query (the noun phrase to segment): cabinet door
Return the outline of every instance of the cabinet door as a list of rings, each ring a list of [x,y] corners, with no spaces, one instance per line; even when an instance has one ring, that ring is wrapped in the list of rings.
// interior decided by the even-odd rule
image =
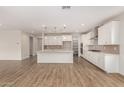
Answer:
[[[49,42],[48,37],[45,36],[44,39],[44,43],[45,45],[49,45]]]
[[[119,55],[107,54],[105,54],[105,68],[106,72],[111,73],[118,73],[118,67],[119,59]]]
[[[53,36],[49,36],[48,38],[50,39],[48,39],[49,45],[55,45],[55,41]]]
[[[104,45],[105,41],[105,33],[103,27],[100,27],[98,30],[98,44],[100,45]]]
[[[112,26],[111,39],[111,43],[114,44],[119,44],[119,27],[120,21],[112,21]]]
[[[105,44],[108,44],[106,45],[111,44],[112,44],[112,38],[111,40],[112,36],[112,22],[110,22],[104,25],[105,35]]]
[[[100,53],[98,57],[98,64],[101,69],[105,70],[105,62],[104,58],[105,58],[103,53]]]
[[[101,45],[115,44],[119,44],[119,21],[114,21],[110,22],[106,24],[99,28],[98,35],[98,44]]]
[[[72,41],[72,36],[70,35],[63,35],[62,37],[62,41]],[[81,37],[81,42],[83,39],[83,34]]]
[[[92,52],[87,52],[89,53],[88,58],[91,63],[94,63],[94,59],[92,58],[94,58],[92,54]]]
[[[47,43],[50,45],[62,45],[62,37],[60,36],[49,36],[47,39]]]
[[[56,45],[62,45],[62,36],[58,36],[56,39]]]

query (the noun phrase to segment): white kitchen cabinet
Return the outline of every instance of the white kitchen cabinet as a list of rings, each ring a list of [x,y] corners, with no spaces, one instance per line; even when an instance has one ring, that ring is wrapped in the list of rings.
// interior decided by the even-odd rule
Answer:
[[[103,26],[99,28],[98,31],[98,44],[100,45],[104,45],[107,40],[106,39],[106,34],[104,29]]]
[[[62,41],[72,41],[72,35],[63,35],[62,37]]]
[[[87,44],[88,45],[92,44],[91,43],[90,40],[91,42],[90,38],[91,34],[89,33],[87,34],[82,34],[81,37],[81,41],[83,44],[83,48],[84,50],[88,50]]]
[[[94,62],[93,63],[97,66],[99,66],[99,61],[98,61],[100,53],[95,52],[94,51],[92,55],[94,56]]]
[[[81,56],[83,57],[93,64],[100,68],[108,73],[118,73],[118,69],[119,59],[119,55],[115,54],[106,54],[99,52],[84,51],[84,54]]]
[[[86,39],[87,45],[90,45],[91,43],[91,39],[90,41],[91,37],[91,33],[90,31],[87,35],[86,33]]]
[[[98,58],[97,62],[97,66],[102,69],[105,70],[105,63],[104,59],[105,61],[104,53],[99,53],[98,57],[96,58]]]
[[[105,71],[107,71],[109,73],[118,73],[118,69],[119,59],[119,55],[113,54],[105,54]]]
[[[45,41],[45,45],[62,45],[62,37],[60,36],[45,36],[44,43]]]
[[[119,21],[112,21],[104,25],[99,28],[98,29],[98,44],[101,45],[115,44],[119,44]]]
[[[72,41],[72,36],[70,35],[64,35],[62,36],[45,36],[44,43],[45,41],[45,45],[62,45],[63,43],[63,41]]]

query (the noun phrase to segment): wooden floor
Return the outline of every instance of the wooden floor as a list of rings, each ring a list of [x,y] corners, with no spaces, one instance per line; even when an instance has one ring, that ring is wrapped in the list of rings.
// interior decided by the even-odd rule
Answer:
[[[100,87],[104,87],[120,86],[124,86],[124,77],[118,74],[108,74],[104,72],[98,68],[88,62],[82,58],[75,58],[74,63],[72,64],[37,64],[36,61],[36,57],[21,61],[0,61],[0,86],[3,87],[43,87]]]

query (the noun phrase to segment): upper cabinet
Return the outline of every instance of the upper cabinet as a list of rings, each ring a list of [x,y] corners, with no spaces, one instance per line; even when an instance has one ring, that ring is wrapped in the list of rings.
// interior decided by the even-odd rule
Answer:
[[[45,45],[62,45],[62,37],[60,36],[45,36],[45,41],[44,39]]]
[[[98,32],[97,28],[92,29],[90,32],[89,32],[85,34],[82,34],[81,36],[81,40],[84,45],[98,45]]]
[[[56,35],[54,36],[45,36],[44,41],[45,45],[62,45],[63,43],[63,41],[72,41],[72,35],[57,35],[59,36]]]
[[[90,35],[92,34],[88,33],[86,34],[82,34],[81,37],[81,42],[82,42],[84,47],[90,44]]]
[[[72,35],[63,35],[62,37],[62,41],[72,41]]]
[[[115,44],[119,44],[119,21],[112,21],[98,28],[98,44],[100,45],[104,45]]]

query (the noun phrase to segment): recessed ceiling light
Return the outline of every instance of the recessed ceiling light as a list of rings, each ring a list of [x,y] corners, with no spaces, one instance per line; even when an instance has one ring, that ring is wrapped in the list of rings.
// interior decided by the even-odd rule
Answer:
[[[65,24],[63,25],[64,27],[65,30],[67,25],[66,26]]]
[[[46,25],[42,25],[43,28],[47,26]]]
[[[66,24],[62,25],[65,27],[66,27]]]
[[[1,24],[0,24],[1,27],[3,25]]]
[[[84,26],[86,24],[81,24],[81,26]]]

